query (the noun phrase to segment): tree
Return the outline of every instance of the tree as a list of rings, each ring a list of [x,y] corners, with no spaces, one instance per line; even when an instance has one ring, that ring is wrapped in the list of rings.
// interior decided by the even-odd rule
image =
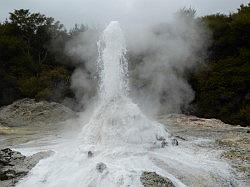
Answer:
[[[64,37],[61,41],[62,45],[67,41],[63,40],[68,37],[68,33],[63,29],[63,25],[58,22],[55,22],[53,18],[37,13],[30,13],[29,10],[19,9],[10,14],[9,19],[0,24],[0,70],[1,74],[0,79],[1,84],[0,85],[1,92],[0,97],[0,105],[8,104],[18,98],[27,97],[39,99],[50,99],[55,100],[62,99],[69,91],[69,77],[72,70],[62,63],[64,55],[62,50],[55,52],[52,48],[52,41],[54,42],[63,36]],[[60,82],[61,86],[62,97],[55,97],[56,94],[55,89],[60,87],[54,82]],[[59,59],[56,57],[58,56],[62,57]]]
[[[225,122],[233,124],[248,125],[250,124],[250,115],[249,111],[250,105],[250,92],[249,88],[250,82],[250,38],[249,34],[250,26],[250,4],[244,6],[243,4],[237,12],[227,16],[228,15],[217,14],[203,17],[202,20],[212,32],[212,44],[209,49],[209,61],[205,69],[202,69],[191,78],[192,85],[196,92],[196,98],[194,103],[197,107],[197,115],[204,117],[215,118],[219,118]]]

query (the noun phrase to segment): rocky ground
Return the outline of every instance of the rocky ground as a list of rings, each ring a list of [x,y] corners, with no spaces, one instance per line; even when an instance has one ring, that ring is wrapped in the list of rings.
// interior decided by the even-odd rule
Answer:
[[[5,148],[13,148],[22,147],[25,143],[46,137],[46,138],[53,134],[53,136],[59,136],[60,129],[65,129],[66,126],[72,127],[70,123],[64,123],[65,120],[74,119],[77,115],[73,111],[62,105],[57,103],[51,103],[43,101],[39,102],[29,99],[23,99],[5,107],[0,108],[0,149],[2,149],[0,152],[0,186],[3,187],[13,186],[21,177],[25,176],[32,167],[41,159],[49,155],[46,153],[39,153],[32,156],[25,156],[20,153]],[[226,124],[216,119],[208,119],[198,118],[194,116],[178,115],[163,115],[158,117],[159,122],[165,124],[167,129],[172,133],[175,138],[180,143],[184,141],[197,142],[197,146],[220,151],[221,153],[221,159],[225,160],[231,165],[234,170],[236,178],[246,184],[250,184],[250,128],[247,127],[233,126]],[[144,186],[174,186],[168,179],[164,178],[153,172],[144,171],[141,177],[141,181]]]
[[[46,123],[53,124],[58,122],[63,121],[69,118],[74,117],[75,113],[70,109],[66,107],[63,105],[53,102],[42,101],[38,102],[32,99],[23,99],[18,101],[17,101],[10,105],[0,108],[0,125],[10,127],[19,127],[32,125],[33,126],[43,126],[45,122]],[[4,133],[4,131],[1,132]],[[7,130],[6,133],[8,133]]]
[[[62,127],[66,128],[64,122],[69,119],[75,118],[76,114],[68,108],[58,103],[42,101],[38,102],[32,99],[24,99],[17,101],[12,104],[5,107],[0,108],[0,187],[6,187],[13,186],[33,168],[40,160],[49,156],[53,152],[39,152],[33,155],[29,156],[23,155],[19,152],[8,148],[18,148],[19,145],[22,145],[28,142],[43,138],[51,135],[51,134],[55,135],[60,133],[59,131]]]
[[[31,156],[25,156],[20,153],[21,152],[14,151],[8,148],[0,150],[0,186],[2,187],[6,187],[15,186],[16,183],[23,177],[28,174],[28,173],[39,161],[40,160],[45,158],[49,156],[53,153],[51,152],[40,152],[35,154]]]
[[[208,119],[200,118],[193,116],[189,116],[177,114],[159,116],[159,121],[167,126],[170,132],[180,141],[197,141],[197,145],[199,146],[217,150],[221,152],[221,159],[225,159],[233,168],[237,179],[243,182],[246,186],[250,184],[250,128],[248,127],[234,126],[226,124],[221,121],[217,119]]]
[[[7,146],[14,146],[28,142],[32,140],[38,139],[47,135],[49,135],[53,132],[58,131],[64,124],[65,120],[71,119],[76,117],[76,114],[72,110],[68,108],[63,105],[53,102],[42,101],[38,102],[32,99],[23,99],[18,101],[17,101],[10,105],[0,108],[0,148],[4,148]]]

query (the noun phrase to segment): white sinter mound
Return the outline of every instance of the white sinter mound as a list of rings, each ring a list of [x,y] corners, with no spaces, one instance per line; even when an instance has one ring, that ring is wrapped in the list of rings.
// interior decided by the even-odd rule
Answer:
[[[173,147],[169,140],[169,134],[161,124],[149,120],[131,100],[128,96],[128,65],[125,57],[126,51],[125,40],[121,29],[118,22],[111,22],[104,31],[101,39],[98,43],[99,49],[99,56],[98,65],[100,78],[99,89],[99,104],[88,124],[84,125],[81,131],[75,141],[64,145],[56,149],[54,155],[47,159],[41,161],[36,167],[32,169],[29,175],[18,184],[19,187],[85,187],[89,186],[95,187],[142,186],[140,179],[142,171],[154,171],[163,176],[168,178],[177,186],[182,186],[186,183],[197,182],[192,186],[204,186],[208,182],[210,186],[219,186],[219,178],[224,177],[221,181],[226,181],[229,176],[227,166],[223,163],[211,158],[207,152],[194,154],[195,150],[187,149],[188,145]],[[182,182],[177,179],[178,177]]]

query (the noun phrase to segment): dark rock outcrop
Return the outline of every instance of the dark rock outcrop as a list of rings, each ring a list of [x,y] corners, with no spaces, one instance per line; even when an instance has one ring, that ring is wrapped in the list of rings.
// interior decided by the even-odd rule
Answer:
[[[172,139],[171,142],[173,146],[178,146],[179,144],[177,139]]]
[[[49,156],[53,153],[51,152],[40,152],[35,154],[31,156],[27,156],[27,157],[21,154],[20,152],[14,151],[8,148],[7,148],[0,150],[0,186],[3,187],[8,187],[13,186],[23,177],[28,174],[28,173],[39,161],[40,160]]]
[[[92,151],[88,151],[88,158],[94,157],[93,156],[93,152]]]
[[[97,164],[96,166],[97,172],[98,170],[101,174],[107,167],[106,164],[105,164],[101,162]]]
[[[161,176],[154,172],[150,172],[144,171],[141,176],[140,179],[140,180],[144,187],[175,187],[173,183],[167,178]]]

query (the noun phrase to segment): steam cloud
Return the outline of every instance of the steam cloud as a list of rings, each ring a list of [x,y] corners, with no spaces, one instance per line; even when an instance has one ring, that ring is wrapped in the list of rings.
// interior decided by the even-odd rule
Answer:
[[[137,13],[132,11],[131,16],[120,20],[126,35],[129,61],[130,73],[131,94],[133,98],[140,106],[143,110],[149,114],[166,113],[179,113],[184,108],[188,107],[189,103],[194,99],[195,94],[191,87],[186,80],[186,72],[195,68],[197,64],[202,63],[205,56],[207,40],[207,30],[200,24],[198,19],[193,19],[192,15],[184,16],[181,14],[175,14],[174,18],[170,21],[162,22],[162,18],[157,21],[157,17],[147,22],[145,17],[138,23],[139,18],[133,23],[133,16]],[[66,53],[77,61],[85,62],[76,69],[72,77],[72,88],[82,105],[87,105],[95,95],[97,86],[96,71],[96,61],[98,57],[96,44],[102,27],[98,29],[92,30],[90,29],[80,34],[70,41],[66,48]],[[146,12],[143,12],[142,16],[146,16]]]
[[[96,73],[96,60],[98,55],[96,43],[98,39],[98,30],[87,29],[86,31],[78,34],[72,39],[68,42],[65,48],[65,51],[68,56],[70,56],[77,65],[76,69],[71,77],[71,88],[74,92],[77,100],[77,104],[76,109],[84,107],[91,103],[92,99],[95,95],[97,87]]]
[[[133,30],[134,33],[129,35],[129,49],[133,57],[140,57],[134,68],[132,68],[133,76],[134,98],[137,99],[144,110],[149,113],[179,113],[183,109],[187,108],[190,103],[194,98],[195,94],[191,87],[187,81],[187,72],[194,69],[199,64],[203,62],[205,57],[208,39],[208,34],[205,28],[201,24],[199,20],[195,20],[191,17],[178,14],[172,22],[164,24],[159,24],[153,27],[152,26],[148,26],[142,30]]]

